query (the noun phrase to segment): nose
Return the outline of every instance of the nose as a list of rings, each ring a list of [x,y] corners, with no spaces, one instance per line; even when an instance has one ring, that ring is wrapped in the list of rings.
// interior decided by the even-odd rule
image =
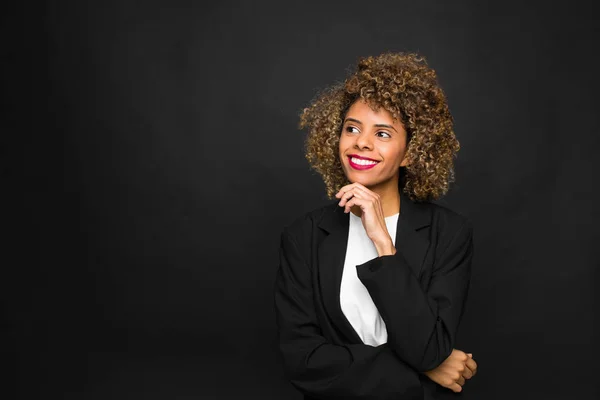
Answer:
[[[372,145],[371,136],[368,132],[364,132],[359,135],[356,138],[355,144],[355,148],[360,149],[367,149],[372,150]]]

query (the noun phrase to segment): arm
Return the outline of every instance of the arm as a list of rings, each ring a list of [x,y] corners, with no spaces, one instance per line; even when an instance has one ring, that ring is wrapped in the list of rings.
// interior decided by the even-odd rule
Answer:
[[[400,360],[387,344],[375,347],[362,344],[336,345],[327,342],[326,338],[322,336],[315,311],[311,281],[311,271],[302,258],[294,238],[285,230],[281,237],[280,262],[275,282],[275,310],[279,336],[279,347],[283,358],[285,371],[292,384],[304,394],[320,398],[373,399],[422,398],[422,389],[417,372]]]
[[[431,280],[427,292],[423,288],[402,254],[401,243],[396,254],[378,257],[356,267],[358,276],[368,290],[384,321],[388,330],[388,343],[401,359],[420,372],[431,370],[441,364],[451,353],[454,346],[456,333],[466,299],[468,289],[473,251],[472,240],[472,228],[469,222],[465,221],[455,234],[434,264]]]

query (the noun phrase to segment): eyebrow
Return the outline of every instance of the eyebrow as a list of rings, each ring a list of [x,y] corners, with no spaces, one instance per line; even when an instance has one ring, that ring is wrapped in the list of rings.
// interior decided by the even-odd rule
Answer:
[[[374,126],[376,127],[392,129],[397,132],[395,128],[393,126],[386,124],[375,124]],[[351,121],[356,123],[362,125],[362,122],[353,118],[346,118],[344,122]]]

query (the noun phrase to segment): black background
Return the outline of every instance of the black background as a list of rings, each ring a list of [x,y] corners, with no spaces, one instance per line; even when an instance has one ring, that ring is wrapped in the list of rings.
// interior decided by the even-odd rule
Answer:
[[[456,165],[457,182],[441,202],[472,219],[475,231],[475,253],[471,291],[456,347],[475,353],[480,373],[464,387],[464,399],[542,398],[547,399],[594,399],[596,393],[594,351],[594,273],[598,263],[598,196],[595,155],[598,148],[598,26],[591,2],[453,2],[445,1],[333,2],[63,1],[6,6],[2,14],[2,94],[3,256],[1,281],[3,364],[8,367],[2,391],[17,393],[3,398],[38,399],[301,399],[283,375],[277,353],[272,291],[281,229],[299,215],[326,203],[324,185],[303,159],[304,132],[297,129],[299,112],[321,88],[342,79],[358,57],[389,51],[416,51],[427,57],[447,95],[461,149]]]

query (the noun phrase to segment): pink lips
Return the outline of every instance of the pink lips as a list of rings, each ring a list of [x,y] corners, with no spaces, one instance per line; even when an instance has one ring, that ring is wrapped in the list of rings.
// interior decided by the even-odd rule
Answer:
[[[350,166],[355,169],[360,170],[367,170],[372,168],[378,164],[366,165],[360,165],[352,162],[352,158],[353,156],[349,156],[348,158]],[[354,157],[358,158],[362,158],[361,157],[354,156]]]

